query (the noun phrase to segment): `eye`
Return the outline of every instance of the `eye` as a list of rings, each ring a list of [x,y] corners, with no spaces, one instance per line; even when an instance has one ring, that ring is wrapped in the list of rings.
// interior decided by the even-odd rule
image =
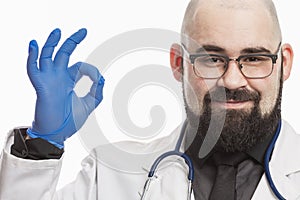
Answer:
[[[221,65],[219,64],[223,65],[226,62],[224,58],[219,56],[211,55],[204,55],[206,56],[201,56],[196,59],[196,62],[200,63],[198,64],[207,65]]]
[[[223,63],[224,62],[223,58],[214,56],[209,56],[209,58],[207,58],[207,62],[211,62],[216,63],[220,62]]]
[[[268,60],[271,58],[264,56],[246,56],[248,57],[243,57],[245,58],[241,59],[241,62],[250,63],[259,62],[263,62]]]

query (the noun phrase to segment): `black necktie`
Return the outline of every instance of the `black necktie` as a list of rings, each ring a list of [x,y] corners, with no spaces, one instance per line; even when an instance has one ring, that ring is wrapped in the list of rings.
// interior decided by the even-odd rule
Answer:
[[[244,153],[230,153],[232,154],[222,152],[218,152],[213,155],[214,164],[215,163],[217,167],[217,172],[215,182],[212,189],[210,196],[210,200],[234,200],[235,198],[235,185],[236,179],[237,165],[244,160],[245,160],[246,156]]]

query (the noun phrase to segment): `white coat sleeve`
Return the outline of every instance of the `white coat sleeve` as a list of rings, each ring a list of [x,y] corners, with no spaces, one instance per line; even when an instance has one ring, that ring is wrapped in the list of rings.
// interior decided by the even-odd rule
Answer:
[[[0,160],[0,200],[20,200],[26,198],[34,200],[49,200],[54,198],[57,183],[61,167],[62,160],[32,160],[19,158],[15,156],[10,154],[10,147],[13,142],[13,130],[8,134],[4,149],[2,150]]]
[[[56,191],[56,188],[62,164],[62,159],[38,160],[22,159],[10,154],[10,147],[13,142],[13,130],[8,135],[5,145],[0,157],[0,200],[22,200],[26,199],[35,200],[75,200],[79,199],[92,200],[96,200],[95,185],[95,176],[96,172],[95,167],[95,162],[91,157],[87,157],[82,163],[83,169],[78,175],[76,180],[63,188],[59,191]]]

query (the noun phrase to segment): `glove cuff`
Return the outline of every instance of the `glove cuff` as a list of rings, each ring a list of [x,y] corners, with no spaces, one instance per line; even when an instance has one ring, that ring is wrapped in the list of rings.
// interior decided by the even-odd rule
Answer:
[[[28,128],[27,130],[27,134],[32,138],[41,138],[45,140],[54,145],[60,149],[63,149],[64,147],[64,142],[68,137],[63,134],[64,132],[64,130],[69,123],[71,114],[70,113],[60,128],[52,132],[48,133],[43,133],[43,134],[33,131],[32,128]]]
[[[30,137],[30,138],[34,139],[37,138],[41,138],[45,140],[54,145],[60,149],[63,149],[64,147],[63,141],[62,143],[60,143],[56,142],[52,140],[51,140],[56,131],[49,134],[41,134],[34,132],[33,132],[31,128],[28,128],[26,132],[27,132],[27,133]]]
[[[73,117],[72,112],[70,112],[66,119],[59,129],[49,133],[46,133],[42,131],[35,129],[34,123],[33,122],[32,128],[27,129],[27,134],[32,138],[41,138],[48,141],[50,143],[61,149],[64,148],[64,141],[68,138],[72,136],[78,129],[76,129],[76,126]],[[75,130],[73,131],[71,135],[69,130]]]

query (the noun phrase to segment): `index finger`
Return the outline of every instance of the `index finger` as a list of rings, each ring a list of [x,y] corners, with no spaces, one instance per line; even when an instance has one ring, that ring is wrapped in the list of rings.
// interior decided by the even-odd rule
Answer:
[[[70,56],[75,49],[77,45],[78,44],[86,37],[87,31],[85,28],[82,28],[68,38],[62,45],[59,49],[54,59],[54,66],[60,68],[67,68]]]
[[[52,56],[54,49],[57,45],[59,41],[61,36],[60,31],[61,30],[57,28],[53,30],[47,39],[47,40],[42,49],[39,61],[40,70],[47,70],[47,69],[52,67]]]

